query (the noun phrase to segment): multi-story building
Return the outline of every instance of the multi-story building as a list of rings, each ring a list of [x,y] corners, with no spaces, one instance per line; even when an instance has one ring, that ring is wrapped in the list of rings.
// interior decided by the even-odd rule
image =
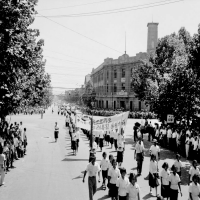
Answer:
[[[155,50],[157,45],[158,35],[158,23],[148,23],[147,28],[148,26],[147,48],[147,52],[141,52],[130,58],[127,54],[122,55],[117,59],[110,58],[106,58],[102,64],[95,69],[92,70],[91,76],[91,80],[96,93],[96,99],[95,106],[99,108],[115,109],[122,108],[129,110],[140,110],[146,109],[145,102],[141,102],[136,98],[134,93],[131,89],[132,73],[134,68],[138,66],[142,62],[140,61],[148,58],[148,54]]]

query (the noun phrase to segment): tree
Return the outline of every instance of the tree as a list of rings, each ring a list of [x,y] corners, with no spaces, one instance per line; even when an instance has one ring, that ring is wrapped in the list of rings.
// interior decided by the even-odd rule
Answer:
[[[35,7],[37,3],[37,0],[26,0],[22,1],[12,0],[9,1],[5,0],[1,0],[0,4],[0,59],[0,112],[1,118],[3,118],[17,108],[23,105],[23,106],[34,105],[34,103],[41,103],[45,94],[50,85],[50,76],[45,73],[45,62],[42,55],[42,48],[44,44],[44,40],[41,39],[37,41],[37,37],[39,36],[39,30],[28,28],[34,21],[34,15],[36,14]]]
[[[167,114],[173,114],[175,118],[181,120],[186,118],[189,124],[189,120],[195,117],[199,109],[199,84],[200,79],[198,67],[199,67],[199,63],[194,68],[194,62],[199,59],[194,57],[197,53],[197,48],[199,44],[198,36],[196,35],[192,38],[185,28],[181,28],[177,34],[174,33],[159,40],[155,53],[150,56],[149,62],[145,64],[143,63],[136,71],[137,75],[133,75],[133,88],[138,98],[148,100],[153,109],[158,115],[162,121],[166,120]],[[195,44],[194,39],[196,42]]]

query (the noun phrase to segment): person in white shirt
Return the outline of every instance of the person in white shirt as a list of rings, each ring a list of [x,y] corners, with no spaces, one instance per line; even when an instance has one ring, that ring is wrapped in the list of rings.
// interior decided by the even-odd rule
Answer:
[[[121,177],[120,171],[117,167],[117,163],[115,159],[112,160],[112,165],[113,167],[109,169],[108,174],[108,187],[110,191],[109,190],[109,194],[111,198],[111,200],[117,200],[118,198],[118,189],[116,185],[117,181],[118,178]]]
[[[100,166],[102,171],[102,175],[103,181],[102,186],[105,186],[106,184],[106,180],[108,177],[109,162],[107,159],[107,153],[105,152],[104,151],[102,155],[103,157],[102,161],[101,159]]]
[[[88,171],[88,179],[89,195],[89,199],[92,200],[93,200],[93,195],[96,193],[97,187],[96,175],[98,174],[100,178],[100,171],[101,169],[99,165],[96,161],[96,157],[93,157],[91,162],[88,164],[86,169],[84,173],[83,180],[84,183],[85,181],[85,177]]]
[[[0,147],[0,186],[6,184],[4,183],[5,173],[5,167],[6,157],[3,153],[3,149],[4,148]]]
[[[189,177],[188,186],[192,181],[192,179],[195,174],[199,176],[200,174],[200,172],[198,168],[197,167],[197,161],[195,160],[193,160],[192,165],[190,168],[189,173]]]
[[[158,180],[158,165],[156,160],[156,156],[153,154],[151,154],[151,158],[149,168],[149,182],[150,190],[150,194],[152,194],[152,188],[155,188],[156,192],[156,197],[157,195],[157,186],[159,185]]]
[[[181,179],[182,162],[180,160],[180,156],[178,153],[176,156],[176,161],[175,159],[174,166],[175,166],[177,170],[176,174],[177,173]]]
[[[179,176],[176,172],[177,170],[175,166],[173,165],[171,168],[172,172],[169,177],[169,181],[170,193],[169,191],[170,195],[170,200],[178,200],[178,188],[182,197],[182,195],[180,183],[181,181]]]
[[[55,142],[57,142],[59,131],[58,123],[56,121],[55,123],[55,127],[54,134]]]
[[[188,134],[186,134],[185,146],[186,154],[186,159],[188,159],[189,155],[190,139],[190,138]]]
[[[168,178],[169,180],[170,171],[168,170],[169,166],[167,162],[164,162],[163,166],[162,164],[162,168],[163,168],[160,175],[161,183],[161,195],[163,198],[167,198],[168,200],[169,196],[169,182]]]
[[[120,168],[121,177],[117,180],[116,187],[118,188],[118,192],[119,200],[126,200],[127,198],[127,190],[129,183],[129,181],[127,177],[126,176],[126,169],[124,168]]]
[[[157,140],[155,138],[153,141],[154,144],[151,146],[149,152],[150,150],[150,155],[153,155],[151,154],[155,155],[157,162],[160,158],[160,148],[157,144]]]
[[[144,158],[144,147],[141,136],[139,139],[138,137],[138,142],[136,143],[134,157],[137,162],[137,170],[138,176],[141,175],[142,171],[142,166]]]
[[[74,130],[72,134],[72,143],[71,147],[72,145],[73,154],[76,155],[77,145],[77,136],[75,130]]]
[[[192,157],[193,159],[197,159],[197,154],[198,156],[197,152],[198,154],[198,140],[197,135],[195,138],[194,136],[193,145],[193,151],[192,149],[193,153],[192,151]]]
[[[170,149],[171,147],[170,145],[172,136],[172,131],[169,125],[167,132],[167,143],[169,147]]]
[[[129,180],[129,184],[127,188],[127,199],[130,200],[140,200],[140,188],[138,184],[136,183],[137,181],[137,175],[136,175],[132,173],[130,173]]]
[[[196,175],[194,175],[192,179],[192,183],[190,183],[189,188],[189,199],[192,200],[199,200],[200,198],[199,199],[200,195],[200,186],[198,182],[198,176]]]

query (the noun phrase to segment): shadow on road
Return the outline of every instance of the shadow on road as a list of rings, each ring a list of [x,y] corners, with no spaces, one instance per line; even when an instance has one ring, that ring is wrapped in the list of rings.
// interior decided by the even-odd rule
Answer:
[[[98,199],[99,200],[104,200],[110,198],[108,195],[104,195],[104,196]]]
[[[66,158],[61,161],[88,161],[89,163],[89,159],[85,159],[71,158]],[[98,161],[102,161],[100,160],[95,160]]]
[[[151,195],[153,194],[149,194],[145,195],[142,199],[149,199],[155,196]]]

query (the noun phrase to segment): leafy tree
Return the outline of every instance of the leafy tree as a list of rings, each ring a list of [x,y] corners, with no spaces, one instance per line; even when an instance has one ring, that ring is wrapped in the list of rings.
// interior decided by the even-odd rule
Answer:
[[[0,3],[0,74],[0,110],[1,118],[4,118],[8,114],[18,107],[23,106],[34,105],[34,103],[41,103],[42,99],[50,85],[50,77],[45,72],[45,62],[42,55],[42,47],[45,41],[41,39],[37,41],[37,37],[39,36],[39,30],[29,28],[34,21],[34,15],[36,14],[35,7],[37,3],[37,0],[26,0],[22,1],[14,0],[6,1],[8,0],[1,0]]]

